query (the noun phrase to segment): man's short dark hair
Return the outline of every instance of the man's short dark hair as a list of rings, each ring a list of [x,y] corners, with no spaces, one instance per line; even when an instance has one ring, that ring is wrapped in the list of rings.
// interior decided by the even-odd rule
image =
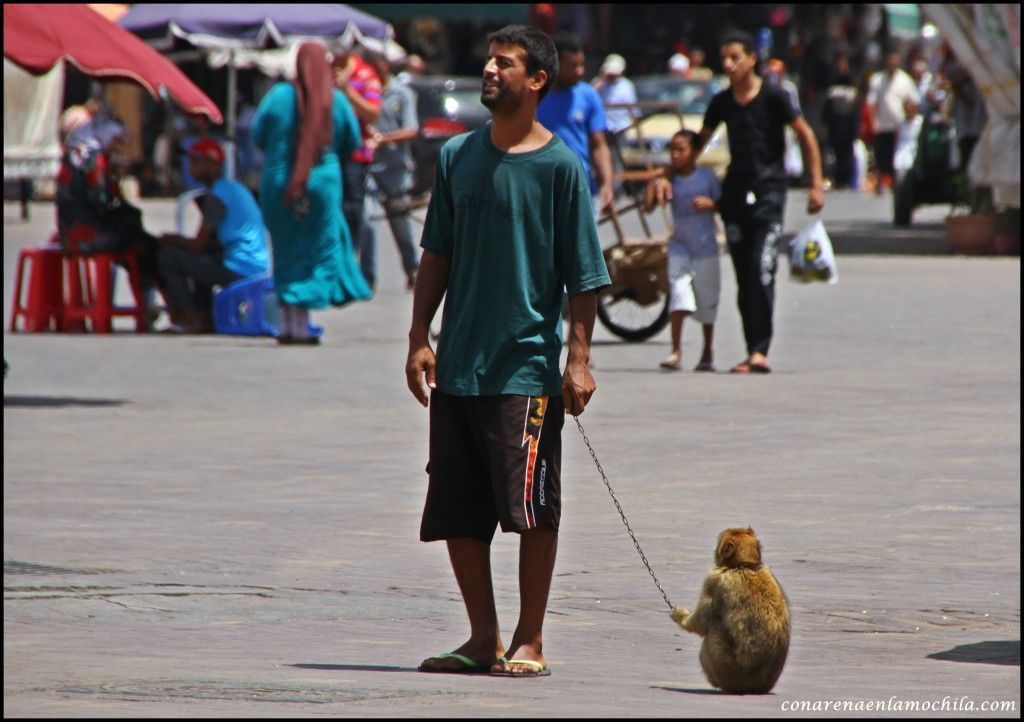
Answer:
[[[547,74],[547,82],[539,94],[539,100],[544,98],[558,73],[558,52],[551,38],[538,29],[524,25],[508,25],[488,35],[488,42],[514,45],[523,48],[526,54],[526,72],[532,75],[543,69]]]
[[[720,47],[730,44],[740,44],[743,48],[744,52],[748,54],[752,54],[756,52],[756,47],[754,38],[750,33],[740,30],[734,29],[726,32],[722,37],[719,44]]]
[[[570,31],[560,31],[553,36],[553,40],[556,50],[559,54],[564,53],[575,53],[584,51],[581,39],[577,34]]]

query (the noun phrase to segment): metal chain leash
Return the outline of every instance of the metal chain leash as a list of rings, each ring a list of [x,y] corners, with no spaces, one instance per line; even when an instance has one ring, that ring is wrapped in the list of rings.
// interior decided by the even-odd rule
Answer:
[[[578,428],[600,474],[634,544],[644,564],[670,610],[674,610],[674,605],[671,603],[653,571],[624,513],[622,508],[613,491],[606,475],[579,420],[578,416],[574,416]]]

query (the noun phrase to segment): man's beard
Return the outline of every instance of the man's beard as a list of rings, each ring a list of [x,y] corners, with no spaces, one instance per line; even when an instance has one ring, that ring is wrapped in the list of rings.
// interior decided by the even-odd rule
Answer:
[[[486,107],[493,112],[498,111],[508,112],[517,109],[521,103],[523,95],[510,90],[504,83],[497,86],[497,93],[492,96],[488,97],[486,88],[482,90],[480,101]]]

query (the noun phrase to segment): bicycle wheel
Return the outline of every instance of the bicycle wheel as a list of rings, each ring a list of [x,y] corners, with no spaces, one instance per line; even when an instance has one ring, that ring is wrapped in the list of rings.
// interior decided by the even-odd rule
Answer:
[[[667,325],[669,319],[668,302],[668,291],[658,290],[658,300],[654,303],[642,305],[635,302],[635,292],[627,288],[614,293],[605,292],[598,295],[597,315],[602,324],[612,333],[627,341],[643,341],[657,334]]]

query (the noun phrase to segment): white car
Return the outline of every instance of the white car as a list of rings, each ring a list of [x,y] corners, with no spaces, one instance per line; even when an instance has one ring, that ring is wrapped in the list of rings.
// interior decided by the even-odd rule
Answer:
[[[707,80],[689,80],[669,75],[652,75],[633,78],[638,103],[672,104],[662,109],[639,108],[640,119],[635,126],[622,132],[618,138],[623,164],[626,170],[640,170],[667,165],[669,161],[668,144],[672,136],[682,128],[699,132],[702,126],[704,114],[713,96],[728,85],[728,81],[723,75]],[[719,178],[723,177],[730,161],[725,125],[721,124],[710,138],[698,160],[698,165],[711,168]]]

